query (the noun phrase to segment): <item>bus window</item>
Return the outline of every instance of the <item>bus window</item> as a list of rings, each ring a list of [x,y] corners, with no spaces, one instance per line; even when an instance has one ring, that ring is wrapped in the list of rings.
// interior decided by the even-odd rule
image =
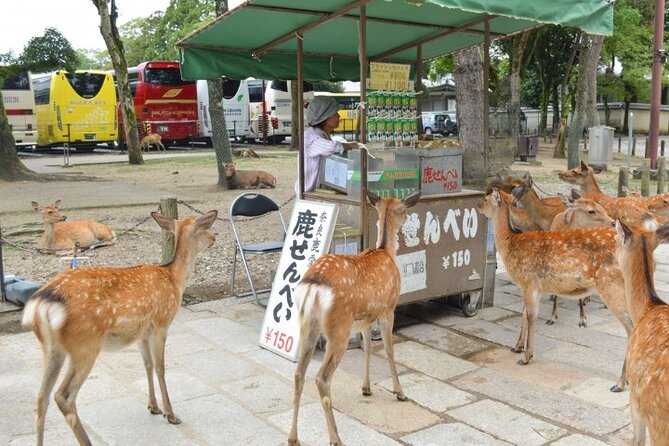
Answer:
[[[227,79],[229,78],[223,78],[223,98],[227,100],[234,98],[237,94],[240,87],[241,81],[239,80]]]
[[[263,80],[249,80],[248,82],[249,96],[249,100],[251,103],[262,102],[263,98]]]
[[[22,73],[17,75],[8,77],[6,78],[2,87],[2,90],[30,90],[30,83],[29,78],[27,73]]]
[[[47,76],[37,79],[33,79],[33,85],[35,101],[35,105],[42,105],[50,103],[50,92],[51,76]]]
[[[96,96],[100,91],[106,78],[105,74],[85,73],[67,73],[65,76],[72,87],[78,95],[86,99],[90,99]]]
[[[185,81],[181,79],[180,70],[177,68],[146,68],[144,72],[144,82],[151,84],[166,86],[174,86],[189,85],[193,83],[192,81]]]

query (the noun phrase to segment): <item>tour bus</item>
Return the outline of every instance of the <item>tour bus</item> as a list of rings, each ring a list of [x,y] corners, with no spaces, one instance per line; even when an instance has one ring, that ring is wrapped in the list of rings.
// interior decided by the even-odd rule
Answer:
[[[37,127],[35,105],[35,100],[29,72],[23,72],[12,76],[6,77],[0,90],[3,98],[3,103],[16,146],[30,146],[35,147],[37,144]]]
[[[73,73],[62,71],[41,75],[35,75],[32,79],[36,109],[36,116],[39,146],[61,145],[68,142],[76,147],[93,148],[97,143],[112,142],[117,139],[118,127],[116,107],[117,100],[112,76],[107,72],[92,70],[78,70]]]
[[[360,96],[359,92],[345,92],[341,93],[321,92],[314,92],[315,96],[327,96],[332,97],[342,106],[339,112],[340,118],[339,126],[333,130],[335,132],[354,135],[356,134],[358,123],[358,109],[360,101]]]
[[[185,81],[181,79],[179,62],[157,61],[150,61],[128,68],[128,79],[133,96],[140,138],[149,134],[156,133],[160,135],[164,144],[190,141],[199,138],[198,107],[196,81]],[[121,128],[120,134],[122,144],[125,136]],[[119,106],[119,121],[122,123]]]
[[[249,134],[249,127],[250,109],[248,80],[235,80],[227,78],[223,78],[224,113],[226,121],[229,137],[240,141],[245,139]],[[209,109],[209,104],[208,85],[206,80],[198,80],[196,85],[197,89],[198,105],[198,118],[201,138],[211,143],[212,133],[212,126]]]

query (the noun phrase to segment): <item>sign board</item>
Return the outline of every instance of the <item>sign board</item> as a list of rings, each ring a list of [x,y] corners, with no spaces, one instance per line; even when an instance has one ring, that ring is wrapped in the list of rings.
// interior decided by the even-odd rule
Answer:
[[[399,64],[370,62],[370,88],[377,90],[409,90],[410,86],[409,82],[410,70],[411,65],[405,64]]]
[[[294,206],[270,295],[260,335],[260,346],[293,361],[297,360],[300,333],[299,318],[295,301],[295,288],[305,272],[321,255],[328,252],[335,226],[338,208],[335,204],[298,200]]]

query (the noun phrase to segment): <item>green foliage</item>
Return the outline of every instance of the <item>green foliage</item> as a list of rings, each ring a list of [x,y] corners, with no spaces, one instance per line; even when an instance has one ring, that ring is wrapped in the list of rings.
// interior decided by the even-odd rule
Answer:
[[[336,82],[323,81],[313,84],[315,91],[321,91],[335,93],[343,93],[344,91],[343,82]]]
[[[444,77],[453,74],[454,70],[453,55],[448,55],[443,57],[438,58],[429,63],[424,67],[423,72],[427,74],[427,78],[432,81],[435,82]]]
[[[94,49],[78,49],[76,50],[78,61],[78,66],[82,69],[86,69],[109,70],[113,69],[111,59],[107,50],[102,51]]]
[[[67,39],[58,31],[54,28],[47,28],[41,37],[32,37],[17,60],[18,64],[28,70],[37,73],[52,71],[58,69],[63,69],[69,71],[77,70],[79,62],[77,54]]]
[[[156,32],[152,40],[152,50],[155,51],[156,57],[161,60],[178,60],[179,54],[175,46],[176,42],[199,28],[202,24],[214,18],[215,14],[214,9],[216,3],[212,0],[170,0],[170,4],[166,10],[162,19],[156,28]]]
[[[137,18],[123,25],[119,29],[119,33],[124,43],[125,55],[128,66],[135,66],[144,61],[161,59],[157,54],[165,52],[165,41],[159,38],[158,32],[158,28],[164,17],[163,11],[157,11],[145,18]]]

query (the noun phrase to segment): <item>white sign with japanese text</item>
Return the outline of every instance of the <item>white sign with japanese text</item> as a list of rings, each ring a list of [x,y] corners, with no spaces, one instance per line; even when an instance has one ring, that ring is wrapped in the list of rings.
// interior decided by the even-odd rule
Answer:
[[[270,295],[260,335],[260,346],[296,362],[299,349],[299,320],[294,297],[295,287],[309,267],[323,254],[328,252],[335,227],[338,209],[335,204],[297,200],[293,210]]]

